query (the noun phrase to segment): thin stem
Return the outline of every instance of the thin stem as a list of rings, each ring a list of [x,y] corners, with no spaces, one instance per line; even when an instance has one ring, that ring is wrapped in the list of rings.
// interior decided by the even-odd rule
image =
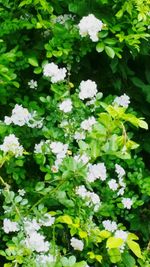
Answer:
[[[1,182],[3,186],[5,186],[7,191],[9,191],[10,187],[10,185],[5,182],[1,176],[0,177],[0,182]]]

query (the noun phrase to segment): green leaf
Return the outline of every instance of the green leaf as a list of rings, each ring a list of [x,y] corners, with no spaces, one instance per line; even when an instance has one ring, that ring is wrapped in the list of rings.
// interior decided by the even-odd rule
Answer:
[[[28,60],[29,64],[35,67],[39,67],[37,66],[39,65],[36,57],[32,57],[28,58]]]
[[[110,249],[112,248],[116,248],[120,247],[123,243],[124,241],[120,238],[111,237],[109,238],[108,239],[106,243],[106,247]]]
[[[99,232],[99,236],[103,238],[107,238],[110,237],[111,233],[110,232],[106,230],[103,230]]]
[[[69,225],[73,224],[72,219],[69,215],[66,215],[58,217],[57,221],[63,223],[65,223]]]
[[[139,244],[134,241],[130,240],[127,240],[127,244],[128,246],[137,257],[142,259],[143,258],[141,252],[141,250]]]
[[[34,73],[36,74],[40,74],[42,72],[42,68],[40,67],[38,67],[34,69]]]
[[[108,249],[108,253],[110,257],[110,261],[113,263],[116,263],[121,261],[121,254],[119,250],[120,249],[114,248],[109,250]]]
[[[45,186],[44,182],[38,182],[35,187],[36,192],[37,191],[40,191],[44,189]]]
[[[136,262],[135,261],[135,260],[131,255],[126,252],[122,254],[122,260],[125,266],[126,267],[135,267]]]
[[[101,52],[103,51],[105,46],[104,47],[104,43],[101,42],[97,44],[96,47],[96,51],[100,53]]]
[[[107,46],[105,46],[105,50],[107,55],[111,58],[114,58],[115,57],[115,53],[113,49],[111,47]]]
[[[148,125],[145,121],[141,120],[139,120],[139,127],[143,128],[144,129],[148,130]]]

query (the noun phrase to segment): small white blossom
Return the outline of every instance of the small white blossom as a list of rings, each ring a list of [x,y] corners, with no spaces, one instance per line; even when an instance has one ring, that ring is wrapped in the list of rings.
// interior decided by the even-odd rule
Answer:
[[[119,185],[125,188],[126,186],[126,185],[122,177],[120,177],[118,183],[119,181]]]
[[[35,154],[41,154],[42,152],[42,148],[44,144],[44,141],[42,141],[38,144],[35,144],[34,151]]]
[[[37,115],[36,111],[30,113],[27,108],[23,108],[22,105],[19,105],[17,103],[12,111],[12,113],[11,117],[5,116],[4,120],[5,124],[10,125],[12,123],[16,125],[21,126],[27,125],[32,128],[41,128],[43,124],[43,119],[39,120],[35,119],[35,118]]]
[[[64,80],[66,76],[66,72],[67,72],[66,68],[58,68],[58,66],[54,63],[53,62],[51,63],[45,64],[43,71],[43,75],[46,77],[50,77],[51,78],[51,82],[54,83],[56,83]]]
[[[73,237],[72,239],[71,237],[71,246],[76,250],[82,251],[84,246],[84,245],[83,241],[82,241],[78,239]]]
[[[89,14],[88,16],[84,16],[80,21],[79,26],[78,24],[79,28],[79,32],[82,37],[87,36],[85,35],[89,35],[91,40],[94,42],[98,41],[98,32],[102,30],[103,25],[102,21],[96,18],[93,14]]]
[[[99,208],[101,204],[99,196],[93,192],[88,191],[85,187],[86,186],[83,185],[76,187],[76,191],[75,189],[76,194],[80,196],[82,199],[86,201],[86,203],[85,201],[86,206],[93,207],[95,212],[98,211]]]
[[[88,81],[83,81],[81,82],[79,87],[80,89],[79,98],[82,100],[89,98],[93,98],[96,94],[98,90],[97,91],[97,86],[95,82],[90,80],[86,80]]]
[[[91,204],[94,206],[94,211],[97,212],[98,211],[101,204],[99,196],[93,192],[89,192],[88,191],[87,196],[90,200]],[[88,202],[87,201],[87,205],[88,207],[90,203]]]
[[[34,81],[33,79],[28,82],[28,86],[32,89],[37,89],[37,81]]]
[[[24,229],[26,233],[26,234],[30,235],[30,234],[35,232],[40,229],[40,226],[36,220],[37,219],[29,220],[26,218],[24,220]]]
[[[75,189],[77,195],[78,195],[82,198],[84,199],[87,195],[87,190],[84,185],[83,185],[76,187],[76,191]]]
[[[12,114],[10,118],[10,119],[11,123],[14,123],[16,125],[22,126],[26,124],[32,117],[28,110],[28,109],[22,107],[22,105],[19,105],[17,103],[12,111]],[[4,121],[7,125],[8,122],[10,125],[10,123],[8,119],[9,117],[6,116],[4,119]]]
[[[2,150],[5,154],[10,152],[11,153],[15,155],[15,157],[22,156],[23,152],[23,148],[19,143],[18,138],[13,134],[11,134],[7,136],[4,139],[4,141],[2,145],[0,145],[0,150]]]
[[[115,221],[106,220],[102,222],[103,226],[104,226],[105,230],[112,232],[116,231],[117,229],[117,225]]]
[[[55,220],[55,218],[51,216],[51,215],[47,213],[47,214],[44,215],[43,218],[39,220],[40,225],[45,226],[50,226],[54,224]]]
[[[9,219],[5,218],[3,222],[3,229],[5,233],[14,232],[19,231],[19,227],[17,222],[13,222]]]
[[[117,104],[119,106],[126,107],[127,108],[130,103],[130,99],[129,96],[128,96],[125,94],[121,95],[120,97],[116,97],[114,100],[113,104]]]
[[[93,182],[97,179],[99,179],[103,181],[106,180],[106,168],[104,164],[105,163],[100,163],[96,164],[93,164],[95,165],[89,164],[88,169],[89,167],[89,170],[87,176],[87,181],[89,182]]]
[[[125,188],[123,187],[119,189],[117,193],[118,197],[120,194],[122,196],[124,194]]]
[[[67,120],[63,120],[60,124],[61,129],[62,128],[68,126],[69,122]]]
[[[49,242],[44,240],[44,236],[43,236],[35,231],[31,232],[29,236],[26,237],[25,241],[25,245],[30,249],[33,251],[40,252],[46,252],[48,251],[50,246],[49,247]]]
[[[53,154],[57,155],[57,159],[60,158],[64,158],[67,152],[68,148],[68,144],[64,144],[58,141],[59,142],[52,142],[50,145],[50,149],[51,147],[52,153],[55,153]]]
[[[56,23],[59,23],[63,25],[67,22],[66,21],[75,19],[74,18],[74,16],[70,14],[63,14],[65,15],[60,15],[57,17],[55,17],[57,18],[53,20],[55,24]]]
[[[49,263],[57,261],[56,260],[56,259],[53,255],[49,254],[48,255],[40,254],[41,255],[37,255],[36,260],[37,264],[39,264],[41,266],[46,267]]]
[[[75,132],[74,137],[75,140],[79,141],[80,140],[84,140],[85,138],[85,134],[82,132]]]
[[[18,192],[20,196],[24,196],[26,192],[24,189],[19,189]]]
[[[72,109],[72,103],[71,99],[67,99],[65,100],[59,105],[59,109],[65,113],[67,113],[71,111]]]
[[[89,157],[85,154],[81,155],[78,155],[74,156],[75,161],[80,162],[84,162],[82,163],[87,164],[89,160]]]
[[[4,118],[4,122],[6,125],[10,125],[12,122],[12,121],[11,117],[5,116]]]
[[[120,178],[124,176],[125,175],[125,171],[119,164],[115,164],[115,170],[118,176],[118,178]]]
[[[92,127],[95,123],[96,125],[96,120],[93,116],[91,117],[90,117],[87,119],[83,121],[82,120],[81,127],[82,129],[87,131],[91,131],[92,129]]]
[[[119,185],[118,184],[115,179],[111,179],[108,183],[110,189],[114,191],[116,191],[117,190]]]
[[[133,205],[133,201],[129,198],[124,198],[122,199],[122,203],[124,207],[124,208],[131,209],[132,203]]]
[[[126,240],[128,236],[128,233],[125,231],[121,230],[117,230],[115,233],[115,237],[117,238],[121,238],[123,241],[127,241]]]

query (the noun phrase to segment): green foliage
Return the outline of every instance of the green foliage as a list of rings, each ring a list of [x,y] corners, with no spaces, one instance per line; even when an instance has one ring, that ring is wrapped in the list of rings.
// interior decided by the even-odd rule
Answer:
[[[1,24],[0,39],[0,103],[1,107],[0,122],[0,164],[1,174],[0,178],[1,224],[0,234],[1,238],[0,250],[1,260],[4,267],[85,267],[92,266],[145,267],[149,266],[149,250],[148,246],[150,230],[147,219],[150,214],[148,206],[150,194],[150,174],[144,161],[145,155],[143,151],[150,152],[148,125],[150,118],[149,104],[150,100],[150,79],[149,46],[150,0],[133,0],[129,1],[115,0],[50,1],[46,0],[0,0],[0,20]],[[90,34],[79,34],[79,23],[83,17],[93,13],[103,24],[102,29],[97,34],[98,41],[92,41]],[[51,78],[43,74],[44,66],[53,62],[60,68],[67,68],[66,78],[54,83]],[[81,82],[89,79],[96,82],[98,90],[92,99],[82,99],[78,96],[81,89]],[[16,151],[18,144],[11,149],[10,143],[6,152],[2,149],[5,137],[14,134],[18,139],[20,152]],[[122,95],[125,91],[131,98],[131,104],[133,108],[115,103],[115,95]],[[107,220],[117,222],[117,229],[125,234],[126,238],[115,236],[116,230],[106,229],[102,223]],[[99,164],[103,164],[106,169],[106,178],[103,168],[98,171],[98,176],[92,181],[88,180],[91,165],[95,167]],[[18,117],[11,121],[12,111],[17,104],[25,109],[17,114]],[[80,125],[92,116],[95,120],[90,129],[85,129]],[[67,99],[71,100],[72,106],[69,112],[64,111],[67,105],[61,110],[60,105]],[[5,228],[5,218],[15,223],[18,228],[13,231],[9,225]],[[53,142],[59,142],[60,158],[51,146]],[[126,171],[120,178],[116,171],[116,163]],[[77,190],[81,185],[87,190],[85,196],[78,194]],[[117,190],[112,189],[108,184],[113,178],[117,184]],[[131,201],[133,205],[125,207],[123,203],[123,198]],[[72,246],[72,238],[77,239],[80,243]],[[76,133],[83,134],[85,138],[75,138]],[[45,262],[40,257],[50,257]],[[124,188],[123,194],[117,192]],[[38,239],[34,241],[33,232]],[[81,159],[87,156],[87,162]],[[66,151],[61,145],[66,145]]]

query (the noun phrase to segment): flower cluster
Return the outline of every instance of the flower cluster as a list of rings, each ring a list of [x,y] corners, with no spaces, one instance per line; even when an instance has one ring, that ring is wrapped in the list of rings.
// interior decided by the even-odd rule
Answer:
[[[121,95],[123,96],[117,97],[115,98],[113,103],[119,105],[117,106],[121,106],[127,108],[130,103],[130,99],[129,96],[128,96],[125,94]]]
[[[112,232],[116,231],[117,229],[117,225],[115,221],[106,220],[105,219],[102,223],[105,229],[106,230]]]
[[[79,196],[84,200],[85,200],[86,207],[87,206],[94,207],[94,210],[95,212],[98,211],[99,208],[101,204],[99,196],[96,193],[88,191],[85,187],[86,186],[82,185],[78,187],[76,187],[75,191],[78,196]]]
[[[104,164],[105,163],[100,163],[96,164],[93,164],[95,165],[89,164],[88,167],[88,172],[86,180],[91,183],[92,182],[93,182],[98,179],[102,180],[100,181],[105,181],[106,179],[106,168]]]
[[[78,23],[79,31],[80,35],[83,37],[87,35],[89,35],[91,40],[94,42],[98,41],[98,31],[99,33],[102,29],[103,25],[102,21],[96,18],[93,14],[89,14],[88,16],[85,16],[81,19],[79,25]]]
[[[82,129],[86,131],[91,131],[92,129],[92,127],[95,123],[96,125],[96,119],[92,116],[87,119],[83,121],[82,120],[81,127]]]
[[[5,153],[3,154],[11,153],[16,157],[22,156],[23,152],[23,148],[21,144],[20,146],[18,139],[14,134],[9,134],[11,135],[5,136],[4,141],[2,145],[0,145],[0,150],[1,150]]]
[[[17,103],[12,111],[12,115],[10,117],[6,116],[5,116],[4,120],[5,124],[10,125],[12,123],[19,126],[23,126],[26,125],[32,128],[41,128],[43,124],[43,119],[39,120],[36,120],[35,118],[37,115],[35,111],[32,113],[29,112],[27,108],[23,108],[22,105],[19,105]]]
[[[51,78],[51,82],[54,83],[56,83],[64,80],[66,76],[67,71],[66,68],[58,68],[58,67],[55,63],[51,62],[53,63],[49,63],[45,64],[45,65],[43,69],[43,75],[46,77]]]
[[[71,246],[76,250],[82,251],[84,247],[84,245],[83,241],[82,241],[78,239],[73,237],[72,239],[71,237]]]
[[[60,104],[59,105],[59,109],[65,113],[71,112],[72,108],[72,103],[71,99],[67,99],[65,100]]]
[[[81,82],[79,87],[80,89],[79,98],[82,100],[89,98],[93,98],[96,94],[98,92],[96,83],[94,81],[88,80],[87,81],[83,81]]]

